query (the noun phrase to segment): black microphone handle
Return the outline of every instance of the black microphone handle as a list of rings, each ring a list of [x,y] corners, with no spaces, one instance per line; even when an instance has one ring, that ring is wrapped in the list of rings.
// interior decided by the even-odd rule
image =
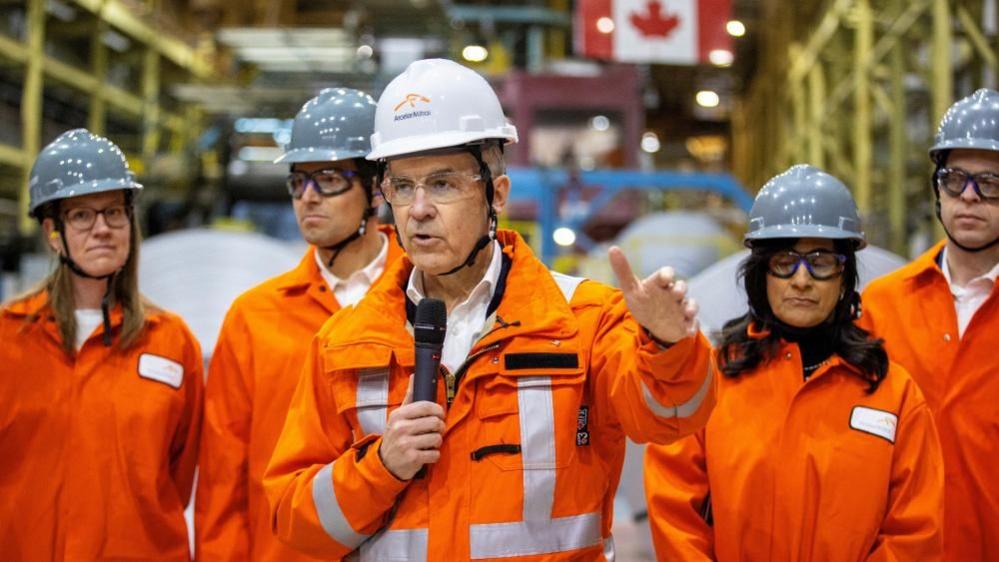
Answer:
[[[413,401],[424,401],[437,402],[437,385],[442,346],[417,343],[415,347],[415,361],[413,391]]]

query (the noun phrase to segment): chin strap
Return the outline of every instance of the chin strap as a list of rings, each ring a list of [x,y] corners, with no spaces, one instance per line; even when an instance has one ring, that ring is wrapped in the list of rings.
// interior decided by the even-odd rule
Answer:
[[[491,171],[482,156],[481,145],[468,145],[467,149],[476,160],[479,166],[479,174],[485,184],[486,191],[487,219],[487,233],[480,237],[466,259],[456,267],[439,275],[444,276],[456,273],[466,267],[470,267],[474,264],[479,253],[495,239],[498,221],[493,205],[495,189]]]
[[[90,279],[106,281],[106,288],[101,303],[101,308],[103,323],[103,333],[102,337],[103,343],[106,347],[111,347],[110,303],[113,290],[113,280],[118,270],[107,275],[97,276],[88,273],[73,260],[71,256],[65,234],[65,226],[61,220],[57,220],[56,224],[63,247],[63,252],[59,256],[60,263],[64,265],[78,276]]]
[[[335,260],[346,247],[356,240],[362,237],[366,232],[367,224],[370,217],[374,215],[375,209],[370,207],[370,200],[369,205],[362,214],[361,220],[358,228],[351,234],[339,242],[333,245],[322,247],[326,250],[334,252],[326,264],[327,269],[331,269]]]

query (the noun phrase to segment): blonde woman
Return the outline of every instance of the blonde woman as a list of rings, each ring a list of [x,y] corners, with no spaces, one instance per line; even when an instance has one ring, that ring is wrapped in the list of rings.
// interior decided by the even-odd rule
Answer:
[[[106,139],[79,128],[63,134],[40,152],[30,175],[30,214],[39,221],[46,245],[58,256],[59,263],[40,287],[0,308],[0,515],[0,552],[6,560],[35,561],[147,560],[188,561],[190,557],[183,511],[190,497],[198,447],[203,382],[200,347],[182,320],[147,303],[138,291],[137,272],[140,236],[133,203],[141,185],[134,180],[121,149]]]

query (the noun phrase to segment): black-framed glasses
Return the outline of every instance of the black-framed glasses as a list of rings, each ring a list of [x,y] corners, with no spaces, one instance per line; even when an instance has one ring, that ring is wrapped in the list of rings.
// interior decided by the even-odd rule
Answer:
[[[935,180],[938,187],[952,197],[959,198],[970,183],[974,191],[981,199],[990,201],[999,200],[999,175],[988,172],[974,174],[959,168],[942,168],[936,172]]]
[[[101,209],[97,209],[86,207],[77,207],[64,211],[62,215],[63,221],[76,230],[81,231],[86,231],[92,229],[95,223],[98,215],[103,215],[104,220],[108,227],[116,229],[123,228],[130,223],[131,212],[129,206],[123,205],[114,205]]]
[[[300,171],[294,171],[289,174],[286,180],[286,185],[289,195],[295,199],[299,199],[303,197],[310,183],[320,196],[327,197],[337,196],[346,192],[352,187],[354,178],[358,176],[358,171],[333,168],[310,172]]]
[[[482,180],[481,175],[464,172],[456,172],[450,171],[431,174],[419,180],[414,178],[396,176],[388,178],[382,185],[382,192],[385,198],[391,205],[404,206],[412,204],[415,199],[417,190],[422,187],[426,197],[435,204],[446,204],[456,202],[469,196],[473,191],[473,183]]]
[[[803,254],[792,250],[786,250],[778,253],[771,257],[768,263],[768,270],[771,275],[783,279],[789,279],[795,275],[799,267],[803,264],[813,279],[820,280],[828,280],[840,275],[844,269],[847,259],[845,255],[826,250],[817,250]]]

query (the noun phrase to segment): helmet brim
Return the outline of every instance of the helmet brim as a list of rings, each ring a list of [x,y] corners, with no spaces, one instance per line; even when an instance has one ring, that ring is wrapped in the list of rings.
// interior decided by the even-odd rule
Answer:
[[[753,243],[762,240],[785,239],[814,238],[836,240],[853,240],[857,245],[857,250],[863,249],[867,244],[865,238],[857,233],[837,228],[819,225],[776,225],[748,233],[744,237],[744,245],[751,248]]]
[[[350,160],[357,158],[363,158],[367,155],[367,151],[360,150],[354,151],[339,150],[319,148],[300,148],[290,150],[275,160],[274,163],[286,163],[290,164],[308,162],[328,162]]]
[[[495,139],[501,140],[506,144],[512,144],[517,142],[517,135],[511,126],[505,130],[498,131],[448,132],[411,136],[381,143],[368,154],[366,158],[374,161],[425,152],[438,149],[460,146],[480,141]]]

